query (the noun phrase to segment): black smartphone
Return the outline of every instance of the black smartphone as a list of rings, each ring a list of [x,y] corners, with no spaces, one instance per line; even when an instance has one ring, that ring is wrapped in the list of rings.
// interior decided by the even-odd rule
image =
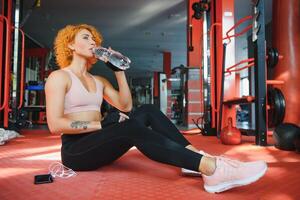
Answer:
[[[34,184],[38,184],[51,183],[53,182],[53,178],[51,174],[42,174],[40,175],[35,175],[34,180]]]

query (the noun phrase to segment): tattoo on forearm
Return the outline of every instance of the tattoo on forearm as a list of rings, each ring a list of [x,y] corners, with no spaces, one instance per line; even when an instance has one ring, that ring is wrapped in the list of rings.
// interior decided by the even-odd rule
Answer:
[[[87,129],[88,124],[90,124],[90,122],[88,121],[74,121],[71,123],[71,127],[77,129],[81,129],[81,128],[85,130]]]

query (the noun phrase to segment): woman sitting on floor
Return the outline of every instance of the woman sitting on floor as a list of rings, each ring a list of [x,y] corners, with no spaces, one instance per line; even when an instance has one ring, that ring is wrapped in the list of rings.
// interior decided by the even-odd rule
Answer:
[[[119,158],[134,146],[146,156],[155,161],[203,173],[204,189],[209,192],[221,192],[235,187],[249,184],[257,180],[265,174],[267,167],[265,161],[243,162],[237,161],[222,157],[208,155],[192,146],[162,112],[152,105],[145,105],[138,108],[129,119],[107,126],[102,127],[100,109],[103,98],[113,106],[122,111],[127,112],[132,110],[132,100],[130,90],[125,76],[125,72],[116,68],[105,57],[98,58],[116,71],[114,73],[120,90],[115,90],[110,83],[103,77],[90,74],[89,70],[97,61],[92,49],[101,45],[102,35],[92,26],[82,24],[80,25],[69,25],[59,31],[55,41],[55,50],[57,61],[61,69],[52,72],[48,78],[45,88],[48,126],[51,132],[61,134],[62,142],[61,154],[63,164],[74,170],[94,170],[111,163]]]

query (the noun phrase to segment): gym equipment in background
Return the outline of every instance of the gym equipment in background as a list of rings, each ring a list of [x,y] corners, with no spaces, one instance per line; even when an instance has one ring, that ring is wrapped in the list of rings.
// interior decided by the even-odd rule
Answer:
[[[297,97],[300,95],[300,86],[299,82],[300,70],[300,39],[299,41],[300,35],[299,29],[300,27],[299,19],[300,9],[300,0],[291,0],[287,1],[273,0],[272,7],[272,46],[276,47],[280,53],[284,57],[272,70],[272,79],[277,80],[284,81],[284,84],[280,86],[281,91],[285,97],[286,107],[286,113],[284,118],[284,122],[292,123],[298,125],[300,124],[300,110],[299,101]]]
[[[296,151],[296,152],[300,153],[300,134],[298,134],[295,139],[294,142],[295,147]]]
[[[228,118],[228,126],[222,129],[220,135],[220,139],[223,144],[229,145],[233,145],[240,144],[241,142],[241,132],[237,128],[232,126],[232,117]]]
[[[286,102],[283,94],[280,89],[272,87],[269,87],[267,93],[267,103],[269,107],[268,108],[268,127],[275,127],[282,123],[284,119],[285,115],[286,106]]]
[[[267,54],[267,65],[269,68],[273,68],[277,65],[280,58],[278,50],[275,48],[270,47],[269,49],[268,47]]]
[[[295,143],[296,138],[298,138],[300,134],[300,129],[297,125],[290,123],[282,123],[276,127],[273,133],[273,137],[275,142],[275,147],[282,150],[292,151],[295,150],[295,146],[294,141]]]

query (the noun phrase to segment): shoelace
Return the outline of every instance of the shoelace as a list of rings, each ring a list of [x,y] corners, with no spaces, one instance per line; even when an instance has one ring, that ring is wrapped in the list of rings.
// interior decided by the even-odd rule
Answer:
[[[49,172],[52,176],[53,177],[67,178],[78,175],[76,173],[76,172],[60,163],[61,162],[56,162],[51,164],[50,164],[49,168]]]
[[[217,156],[216,159],[220,160],[232,166],[233,167],[237,168],[238,167],[242,164],[240,163],[242,162],[228,158],[222,155],[221,156]]]
[[[226,155],[215,156],[207,153],[201,150],[200,149],[199,153],[207,157],[210,157],[218,159],[223,161],[232,166],[236,168],[240,166],[242,162],[241,162],[237,160],[231,159],[225,156]]]

